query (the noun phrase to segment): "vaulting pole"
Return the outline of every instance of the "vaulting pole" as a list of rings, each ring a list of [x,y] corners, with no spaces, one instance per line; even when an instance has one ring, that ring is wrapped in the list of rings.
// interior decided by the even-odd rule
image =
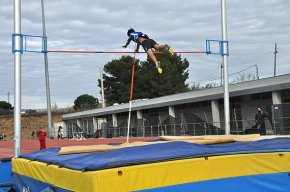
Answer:
[[[129,143],[130,127],[131,117],[132,103],[133,97],[134,81],[135,64],[136,60],[136,52],[137,44],[136,42],[134,52],[134,56],[132,66],[131,84],[130,91],[129,109],[128,121],[127,134],[127,143]]]
[[[20,155],[21,151],[20,152],[21,146],[21,52],[14,52],[14,157],[16,158]],[[14,0],[14,34],[21,34],[21,0]],[[21,37],[19,36],[15,36],[15,45],[14,45],[16,50],[21,50]]]

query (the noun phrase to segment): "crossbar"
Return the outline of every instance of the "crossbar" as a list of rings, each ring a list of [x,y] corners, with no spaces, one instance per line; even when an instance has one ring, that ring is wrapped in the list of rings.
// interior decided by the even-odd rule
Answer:
[[[103,51],[85,50],[47,50],[48,53],[91,53],[108,54],[134,54],[134,52],[133,52],[127,51],[129,52],[123,51]],[[175,54],[205,54],[208,52],[204,51],[176,51]],[[156,51],[158,52],[152,52],[155,54],[162,54],[165,52]],[[145,52],[136,52],[136,54],[143,54],[147,52]]]

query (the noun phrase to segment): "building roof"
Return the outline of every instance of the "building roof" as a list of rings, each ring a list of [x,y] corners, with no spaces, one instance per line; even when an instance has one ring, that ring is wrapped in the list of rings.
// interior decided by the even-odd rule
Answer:
[[[132,111],[134,111],[146,109],[163,107],[181,104],[191,103],[212,100],[219,99],[223,98],[223,87],[212,88],[203,90],[193,91],[171,95],[156,98],[134,102],[132,104]],[[286,89],[290,89],[290,74],[250,81],[234,84],[229,84],[229,93],[230,97],[267,92],[282,90]],[[77,112],[63,115],[63,120],[66,120],[79,118],[95,116],[102,116],[111,114],[124,112],[128,111],[129,103],[124,104],[116,105],[103,108],[99,108],[85,111]]]

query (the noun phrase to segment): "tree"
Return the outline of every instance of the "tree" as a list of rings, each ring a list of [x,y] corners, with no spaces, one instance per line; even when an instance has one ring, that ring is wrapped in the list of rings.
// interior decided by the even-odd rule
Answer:
[[[183,92],[188,91],[188,85],[185,83],[188,78],[189,74],[187,69],[189,65],[189,63],[186,59],[182,59],[180,55],[172,55],[165,53],[164,54],[156,55],[157,60],[160,61],[163,71],[161,75],[158,74],[156,68],[152,61],[148,58],[146,62],[141,63],[141,75],[136,77],[136,87],[135,92],[139,93],[144,98],[152,98],[164,96]]]
[[[0,109],[5,110],[12,110],[13,109],[11,104],[5,101],[0,101]]]
[[[163,74],[159,75],[155,67],[155,66],[149,58],[147,61],[141,62],[137,60],[135,63],[135,71],[133,99],[155,98],[156,97],[183,92],[188,90],[188,86],[185,82],[188,77],[188,73],[187,69],[189,65],[188,61],[185,58],[183,61],[179,55],[172,55],[165,53],[157,56],[157,58],[161,63],[163,70]],[[126,103],[129,101],[131,78],[131,71],[133,60],[133,58],[129,56],[124,56],[119,59],[108,62],[104,67],[104,71],[107,73],[103,75],[104,81],[104,85],[105,97],[108,104],[119,103]],[[100,80],[99,82],[99,88],[100,86]]]
[[[133,58],[129,56],[123,56],[119,59],[116,59],[109,62],[104,66],[104,72],[107,73],[103,75],[104,82],[104,86],[105,98],[108,104],[121,103],[123,103],[128,102],[129,98],[130,91],[131,77],[131,71],[133,60]],[[135,63],[135,71],[139,71],[140,70],[140,66],[138,65],[139,61],[137,60]],[[135,73],[135,80],[138,75],[138,73]],[[99,87],[101,87],[100,83],[100,79],[99,82]]]
[[[88,109],[95,108],[98,104],[99,103],[97,98],[96,98],[92,96],[87,94],[83,94],[83,95],[77,97],[77,98],[74,102],[74,109],[77,110],[84,109]]]
[[[255,80],[258,78],[252,73],[246,73],[248,74],[243,73],[239,73],[239,76],[231,82],[232,84],[244,82],[249,81]]]

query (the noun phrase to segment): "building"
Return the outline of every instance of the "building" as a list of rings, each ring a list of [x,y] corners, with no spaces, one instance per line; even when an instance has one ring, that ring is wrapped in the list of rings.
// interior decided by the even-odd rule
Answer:
[[[151,99],[134,102],[132,104],[132,111],[130,127],[131,136],[137,136],[180,135],[188,134],[193,135],[216,134],[224,134],[224,117],[223,94],[223,87],[217,87],[208,89],[177,94]],[[243,134],[246,129],[250,129],[255,125],[255,121],[254,117],[258,106],[262,107],[264,111],[268,114],[269,119],[266,123],[267,134],[290,134],[290,74],[283,75],[229,85],[230,97],[230,102],[231,134]],[[67,114],[63,116],[63,120],[68,131],[67,136],[71,138],[77,136],[81,133],[85,137],[119,137],[126,136],[129,103]]]

